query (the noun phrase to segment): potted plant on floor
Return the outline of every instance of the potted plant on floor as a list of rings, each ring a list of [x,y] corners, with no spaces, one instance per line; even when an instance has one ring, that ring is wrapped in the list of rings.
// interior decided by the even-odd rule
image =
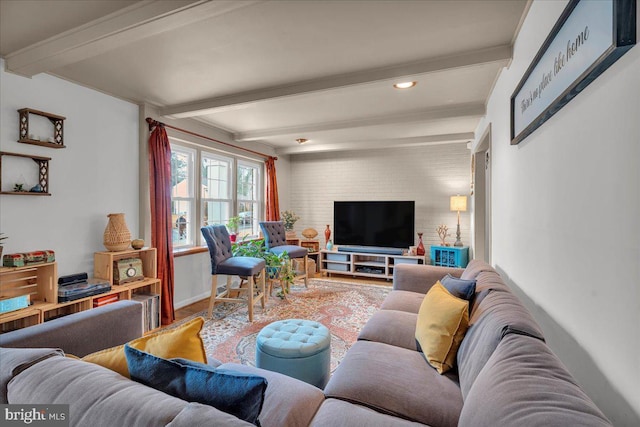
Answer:
[[[267,251],[264,243],[264,239],[259,239],[255,240],[246,240],[232,244],[232,252],[233,256],[244,256],[260,258],[264,259],[266,264],[266,273],[268,278],[272,280],[281,280],[284,291],[280,291],[277,295],[284,299],[286,293],[293,282],[295,277],[295,272],[291,265],[291,261],[287,253],[276,254]]]

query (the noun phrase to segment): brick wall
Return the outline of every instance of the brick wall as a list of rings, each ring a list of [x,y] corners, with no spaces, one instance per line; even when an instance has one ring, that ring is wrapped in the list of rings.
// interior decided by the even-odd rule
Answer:
[[[440,243],[435,229],[440,224],[447,224],[452,235],[446,242],[454,243],[457,214],[449,211],[449,197],[456,194],[469,195],[470,175],[470,154],[464,143],[409,148],[368,150],[297,155],[291,156],[289,207],[301,217],[294,227],[299,234],[304,228],[313,227],[320,233],[318,237],[324,245],[323,231],[329,223],[333,231],[333,201],[338,200],[414,200],[416,204],[416,232],[424,232],[423,240],[428,254],[429,245]],[[461,213],[461,230],[463,244],[470,245],[470,212]]]

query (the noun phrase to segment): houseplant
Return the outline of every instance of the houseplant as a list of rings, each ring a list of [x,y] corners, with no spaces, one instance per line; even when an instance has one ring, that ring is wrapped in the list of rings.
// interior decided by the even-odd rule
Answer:
[[[6,233],[1,233],[0,231],[0,265],[3,265],[1,264],[3,249],[3,243],[2,241],[8,238],[8,237],[4,235]]]
[[[301,218],[292,211],[287,211],[289,210],[281,212],[281,218],[284,224],[285,231],[287,232],[287,235],[295,236],[295,233],[293,232],[294,224]]]
[[[229,229],[230,239],[232,243],[235,243],[237,238],[238,229],[241,221],[241,217],[240,216],[236,216],[230,218],[227,223],[227,228]]]
[[[295,272],[292,267],[290,259],[286,251],[280,254],[277,254],[267,251],[264,243],[264,239],[258,239],[254,240],[245,240],[232,244],[232,252],[233,256],[243,256],[261,258],[265,260],[266,266],[266,273],[269,279],[282,281],[284,292],[287,292],[289,287],[293,283],[295,276]],[[278,294],[281,298],[285,297],[281,290]]]

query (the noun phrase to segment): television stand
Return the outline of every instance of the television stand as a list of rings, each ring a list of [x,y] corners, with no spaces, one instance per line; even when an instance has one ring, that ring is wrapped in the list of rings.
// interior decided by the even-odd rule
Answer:
[[[395,266],[399,264],[425,264],[425,256],[407,256],[400,254],[391,254],[370,252],[350,251],[346,249],[354,247],[342,247],[335,250],[320,250],[320,269],[321,273],[330,275],[335,274],[375,278],[380,278],[388,280],[392,279]]]
[[[366,253],[373,254],[400,255],[402,255],[404,249],[398,248],[385,247],[367,246],[350,246],[338,246],[338,251],[341,252]]]

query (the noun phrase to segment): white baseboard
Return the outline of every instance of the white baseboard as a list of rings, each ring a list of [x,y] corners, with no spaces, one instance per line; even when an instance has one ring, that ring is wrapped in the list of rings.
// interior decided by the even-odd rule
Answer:
[[[201,294],[200,294],[179,302],[174,302],[174,309],[179,309],[185,307],[201,300],[206,299],[210,297],[210,292],[206,292]]]
[[[208,299],[211,295],[210,291],[203,293],[178,302],[174,301],[174,309],[176,310],[187,306],[204,299]],[[226,283],[226,279],[222,280],[219,280],[218,293],[222,292],[224,290]],[[238,286],[239,280],[238,278],[232,278],[232,286]]]

